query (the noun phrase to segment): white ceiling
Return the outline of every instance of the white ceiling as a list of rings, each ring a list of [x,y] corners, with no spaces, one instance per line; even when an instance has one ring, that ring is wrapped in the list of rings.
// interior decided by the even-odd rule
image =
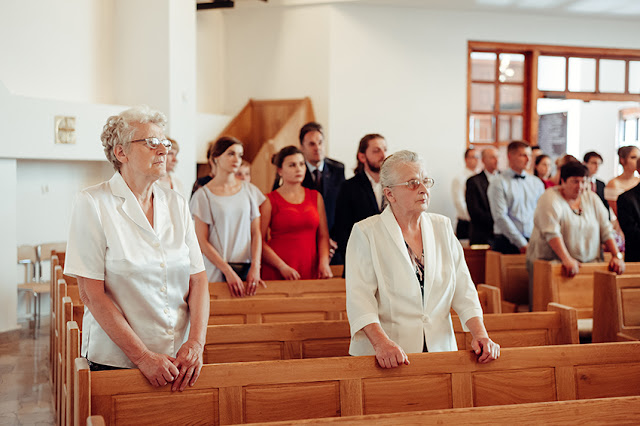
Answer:
[[[525,13],[596,18],[635,20],[640,21],[640,0],[268,0],[268,4],[258,0],[236,0],[236,6],[244,7],[297,6],[338,3],[369,4],[403,7],[413,7],[431,9],[477,11],[494,11],[508,13]],[[206,0],[199,0],[199,2],[206,2]]]

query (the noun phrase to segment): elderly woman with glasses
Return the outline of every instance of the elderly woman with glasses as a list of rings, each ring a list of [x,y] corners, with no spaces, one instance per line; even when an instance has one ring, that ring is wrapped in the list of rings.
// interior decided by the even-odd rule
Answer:
[[[351,330],[350,355],[375,355],[380,366],[390,368],[409,363],[407,353],[457,351],[457,346],[450,313],[452,307],[459,316],[464,329],[473,335],[472,347],[480,363],[487,363],[499,357],[499,346],[489,338],[482,319],[482,312],[477,293],[465,262],[462,248],[455,236],[449,218],[427,212],[433,180],[426,176],[420,157],[414,152],[400,151],[387,158],[381,168],[381,181],[388,205],[382,213],[359,222],[354,226],[347,247],[346,260],[347,313]]]
[[[166,174],[166,159],[171,146],[164,133],[166,119],[163,114],[145,107],[137,107],[108,118],[101,137],[106,156],[116,171],[110,180],[81,191],[76,199],[71,222],[66,255],[65,274],[77,277],[81,298],[86,306],[83,320],[82,353],[92,370],[99,370],[137,367],[153,386],[163,386],[172,381],[172,390],[182,390],[188,385],[194,385],[201,371],[209,310],[208,284],[202,257],[187,202],[174,191],[165,188],[156,182]]]

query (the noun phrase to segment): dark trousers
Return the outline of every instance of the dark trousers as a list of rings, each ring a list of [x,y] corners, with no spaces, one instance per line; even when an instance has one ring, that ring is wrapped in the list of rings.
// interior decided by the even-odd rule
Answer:
[[[469,237],[470,222],[465,220],[459,219],[458,220],[456,228],[456,237],[459,239],[468,239]]]
[[[505,254],[520,254],[520,249],[509,241],[508,238],[500,234],[495,235],[491,245],[491,249],[500,253]]]

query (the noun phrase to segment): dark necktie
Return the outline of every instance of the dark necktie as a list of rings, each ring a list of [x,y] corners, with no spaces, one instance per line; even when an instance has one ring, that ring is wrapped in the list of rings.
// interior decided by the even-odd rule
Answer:
[[[313,172],[315,185],[318,192],[322,193],[322,175],[319,169],[316,168]]]
[[[593,180],[591,183],[591,190],[595,193],[597,193],[596,183]]]
[[[526,176],[525,175],[515,174],[514,173],[514,178],[517,179],[522,179],[524,180]]]

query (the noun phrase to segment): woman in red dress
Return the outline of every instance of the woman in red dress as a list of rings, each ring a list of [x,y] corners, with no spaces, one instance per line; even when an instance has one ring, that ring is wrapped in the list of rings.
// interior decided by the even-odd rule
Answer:
[[[263,251],[262,279],[266,280],[332,278],[332,273],[329,264],[329,234],[323,198],[317,191],[308,189],[302,186],[306,171],[305,160],[300,150],[294,146],[288,146],[276,154],[273,161],[277,168],[278,175],[282,178],[282,186],[267,195],[267,200],[260,206],[262,231],[264,240]]]

